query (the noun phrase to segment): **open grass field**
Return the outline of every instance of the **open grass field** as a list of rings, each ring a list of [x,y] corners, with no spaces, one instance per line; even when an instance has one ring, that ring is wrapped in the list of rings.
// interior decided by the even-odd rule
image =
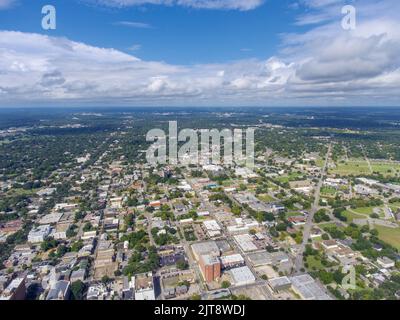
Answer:
[[[385,176],[391,176],[400,175],[400,165],[395,163],[391,164],[392,163],[377,162],[373,161],[375,162],[371,162],[371,166],[374,172],[378,172]]]
[[[368,216],[373,213],[373,209],[375,208],[372,207],[363,207],[354,209],[351,210],[358,214],[368,215]]]
[[[369,168],[368,164],[365,160],[361,159],[350,159],[349,161],[345,162],[341,162],[337,163],[337,167],[335,169],[331,169],[330,168],[329,173],[344,176],[354,175],[355,176],[359,175],[370,174],[371,172]]]
[[[400,228],[390,228],[382,226],[375,225],[375,228],[379,233],[378,237],[383,241],[391,245],[399,250],[400,250]]]
[[[292,217],[295,216],[302,216],[303,214],[301,212],[297,211],[292,211],[288,212],[285,214],[286,218]]]
[[[273,199],[270,195],[266,194],[261,194],[257,196],[259,200],[260,199],[262,201],[266,202],[270,202],[274,201],[274,197]]]
[[[348,222],[352,222],[355,219],[363,219],[367,218],[367,216],[363,214],[358,214],[347,210],[343,212],[343,214],[348,220]]]
[[[371,174],[371,171],[366,160],[362,159],[350,159],[349,161],[337,163],[337,168],[328,170],[330,173],[335,174],[342,176],[346,176],[353,175],[355,176],[360,175]],[[373,172],[377,172],[385,176],[393,176],[400,175],[400,164],[375,161],[371,161],[371,167]]]
[[[335,227],[339,229],[340,230],[344,229],[342,227],[338,227],[336,223],[330,222],[326,222],[328,223],[323,223],[319,224],[319,227],[323,229],[325,232],[326,230],[327,229],[333,227]]]
[[[303,174],[300,174],[296,172],[290,174],[289,175],[281,176],[275,179],[278,181],[282,183],[286,183],[291,181],[295,181],[303,178]]]

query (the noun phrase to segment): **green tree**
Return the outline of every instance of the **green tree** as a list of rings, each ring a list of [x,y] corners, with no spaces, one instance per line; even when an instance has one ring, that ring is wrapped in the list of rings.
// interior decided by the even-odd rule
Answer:
[[[183,259],[178,261],[177,261],[176,265],[178,269],[182,270],[186,270],[188,267],[188,263],[184,260]]]
[[[85,288],[85,284],[81,281],[79,280],[72,283],[71,288],[72,296],[73,300],[81,300],[83,299],[83,295]]]

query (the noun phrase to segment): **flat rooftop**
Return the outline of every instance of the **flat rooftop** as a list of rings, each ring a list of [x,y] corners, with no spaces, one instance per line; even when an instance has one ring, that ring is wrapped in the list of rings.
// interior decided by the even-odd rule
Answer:
[[[235,284],[239,285],[241,284],[254,282],[256,279],[255,277],[249,268],[250,267],[245,266],[243,267],[235,268],[230,270],[231,274]]]
[[[295,276],[289,278],[292,283],[292,287],[306,300],[333,300],[316,281],[308,274],[302,274],[304,275]]]

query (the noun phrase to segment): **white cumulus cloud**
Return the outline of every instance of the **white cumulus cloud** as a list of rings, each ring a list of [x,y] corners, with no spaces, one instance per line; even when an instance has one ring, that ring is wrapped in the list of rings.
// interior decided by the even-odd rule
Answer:
[[[400,8],[398,0],[388,0],[377,3],[369,0],[365,0],[357,5],[358,21],[355,31],[342,30],[340,18],[327,20],[302,33],[282,35],[282,50],[273,57],[262,59],[250,59],[214,64],[177,65],[154,61],[147,61],[111,48],[100,48],[64,38],[22,32],[0,31],[0,96],[4,105],[49,104],[76,104],[111,105],[271,105],[400,105],[400,84],[400,10],[388,10],[388,8]],[[327,8],[334,6],[337,1],[329,0],[323,2],[303,0],[315,13],[325,15]],[[134,45],[131,50],[140,48]]]

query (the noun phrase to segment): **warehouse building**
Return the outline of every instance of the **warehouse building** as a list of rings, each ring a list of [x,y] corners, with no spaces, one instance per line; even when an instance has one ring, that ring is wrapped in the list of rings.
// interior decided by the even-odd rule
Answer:
[[[244,252],[247,252],[254,251],[258,250],[257,246],[253,243],[252,238],[249,234],[241,234],[243,235],[238,235],[234,236],[234,238],[237,243]]]
[[[247,285],[252,284],[256,281],[255,277],[249,268],[250,267],[245,266],[243,267],[235,268],[230,270],[233,282],[234,282],[235,286],[243,286]]]
[[[268,282],[273,291],[278,293],[279,292],[287,290],[291,288],[291,282],[288,277],[284,276],[285,277],[280,277],[269,280]]]
[[[292,288],[302,299],[307,300],[332,300],[330,296],[325,292],[324,288],[320,285],[308,274],[304,274],[297,276],[291,277],[289,278],[292,283]]]

